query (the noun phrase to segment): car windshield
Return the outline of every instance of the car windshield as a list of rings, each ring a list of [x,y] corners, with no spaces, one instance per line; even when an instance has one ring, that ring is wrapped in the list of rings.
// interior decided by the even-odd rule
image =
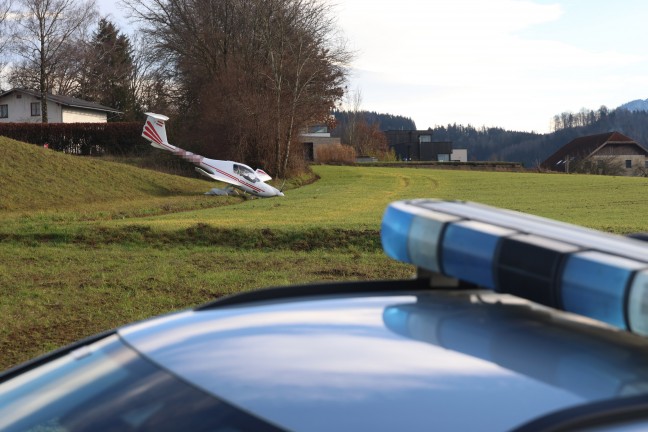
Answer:
[[[118,336],[114,335],[92,345],[79,349],[0,384],[0,431],[49,431],[64,432],[97,430],[104,431],[168,431],[183,430],[202,431],[281,430],[187,384],[143,358],[121,341]]]

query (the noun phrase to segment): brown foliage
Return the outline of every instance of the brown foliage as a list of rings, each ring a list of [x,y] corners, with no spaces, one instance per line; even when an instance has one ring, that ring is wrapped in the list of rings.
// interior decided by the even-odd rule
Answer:
[[[315,150],[315,160],[321,163],[328,163],[351,164],[355,163],[356,153],[352,147],[340,144],[331,144],[327,145],[317,146]]]
[[[303,166],[302,153],[297,150],[300,130],[326,116],[342,94],[346,73],[344,67],[350,55],[344,46],[335,40],[334,20],[327,4],[320,0],[251,0],[247,1],[223,0],[216,2],[209,0],[166,0],[168,16],[147,6],[148,0],[132,0],[128,6],[145,25],[145,31],[151,37],[153,50],[158,58],[164,58],[169,69],[173,71],[182,94],[179,123],[189,138],[188,148],[202,149],[205,154],[220,158],[233,158],[264,169],[275,177],[284,177],[287,173]]]
[[[388,145],[388,141],[384,133],[380,129],[377,123],[368,124],[364,119],[357,126],[355,147],[357,152],[361,155],[375,156],[378,154],[382,154],[387,152]]]

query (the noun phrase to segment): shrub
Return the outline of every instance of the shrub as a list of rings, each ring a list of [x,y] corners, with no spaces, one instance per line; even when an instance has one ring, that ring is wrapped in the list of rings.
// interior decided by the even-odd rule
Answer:
[[[315,150],[315,160],[321,163],[328,163],[351,164],[355,163],[356,153],[352,147],[340,144],[329,144],[325,145],[317,146]]]
[[[386,150],[379,150],[368,152],[368,155],[374,157],[381,162],[396,162],[398,159],[394,149],[393,148]]]
[[[573,173],[604,175],[619,176],[625,174],[625,169],[623,163],[623,161],[613,156],[608,156],[604,157],[578,159],[570,163],[569,171]]]

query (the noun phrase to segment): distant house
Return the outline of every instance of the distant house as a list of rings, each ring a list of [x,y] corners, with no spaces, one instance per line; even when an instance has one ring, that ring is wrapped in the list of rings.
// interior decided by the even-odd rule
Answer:
[[[467,151],[467,149],[453,149],[451,155],[451,161],[456,162],[467,162],[468,158]]]
[[[618,132],[608,132],[608,133],[579,137],[569,142],[541,163],[541,167],[551,171],[568,172],[583,171],[580,169],[586,162],[590,168],[587,172],[596,173],[599,166],[599,171],[603,170],[605,165],[615,164],[618,168],[619,174],[632,175],[638,171],[648,169],[648,150],[632,139]]]
[[[119,113],[120,111],[100,104],[68,96],[54,95],[47,95],[48,123],[106,123],[109,115]],[[0,122],[30,122],[37,123],[42,121],[41,110],[41,96],[39,92],[31,90],[14,88],[10,90],[0,93]]]
[[[401,160],[424,161],[439,161],[441,162],[452,161],[467,162],[467,149],[453,149],[453,143],[449,141],[432,141],[432,130],[389,130],[384,133],[387,138],[389,148],[394,150],[397,157]]]
[[[316,125],[308,127],[308,129],[301,133],[299,139],[303,146],[305,160],[310,161],[315,161],[317,154],[316,150],[318,146],[336,144],[340,144],[340,137],[331,137],[331,136],[326,125]]]

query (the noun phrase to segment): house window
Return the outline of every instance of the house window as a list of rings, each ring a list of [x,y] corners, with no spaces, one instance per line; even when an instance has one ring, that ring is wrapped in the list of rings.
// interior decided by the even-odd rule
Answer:
[[[648,168],[648,160],[646,160],[645,163],[645,168]]]
[[[4,104],[0,105],[0,118],[8,118],[8,106],[7,104]]]
[[[631,168],[632,166],[632,160],[625,160],[625,167],[627,168]]]
[[[40,116],[41,114],[41,106],[40,102],[32,102],[31,105],[31,116]]]

